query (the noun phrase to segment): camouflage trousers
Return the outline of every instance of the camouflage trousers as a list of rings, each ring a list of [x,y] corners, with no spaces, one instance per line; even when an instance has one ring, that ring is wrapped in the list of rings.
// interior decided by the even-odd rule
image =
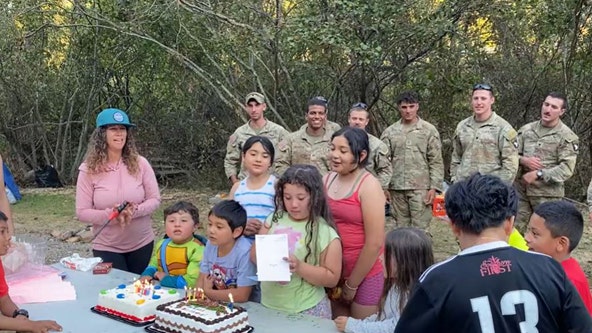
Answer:
[[[544,202],[562,200],[562,197],[533,196],[528,196],[521,194],[519,196],[518,213],[515,222],[515,227],[524,235],[526,231],[530,217],[532,214],[535,207]]]
[[[395,218],[397,226],[412,226],[426,230],[427,229],[432,218],[432,214],[431,205],[426,205],[424,199],[428,191],[429,190],[390,190],[392,211],[393,211],[393,217]]]

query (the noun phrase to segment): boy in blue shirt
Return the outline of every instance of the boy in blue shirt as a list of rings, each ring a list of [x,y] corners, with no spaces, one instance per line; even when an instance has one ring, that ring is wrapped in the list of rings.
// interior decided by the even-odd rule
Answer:
[[[208,240],[200,266],[200,276],[196,287],[203,289],[206,296],[211,299],[221,301],[227,301],[244,302],[248,301],[256,281],[249,278],[256,275],[256,268],[249,258],[251,242],[242,236],[246,223],[247,217],[245,209],[235,200],[223,200],[214,206],[209,213],[208,218],[207,236]],[[232,292],[233,300],[229,299]]]

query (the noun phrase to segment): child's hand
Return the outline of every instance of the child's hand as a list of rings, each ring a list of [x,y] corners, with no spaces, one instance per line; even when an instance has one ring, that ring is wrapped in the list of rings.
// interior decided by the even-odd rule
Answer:
[[[166,275],[166,273],[161,271],[159,271],[154,274],[154,278],[159,281],[163,281],[162,280]]]
[[[344,303],[348,304],[352,303],[357,291],[357,288],[355,289],[348,287],[346,281],[342,287],[341,299]]]
[[[213,290],[215,280],[213,275],[208,275],[204,281],[204,290]]]
[[[336,318],[335,317],[334,322],[338,331],[343,332],[345,331],[345,329],[348,319],[348,317],[344,316],[340,316]]]
[[[152,277],[148,276],[141,276],[139,279],[140,281],[144,283],[149,282],[152,280]]]
[[[246,236],[257,235],[262,225],[262,222],[258,219],[248,219],[246,225],[244,232],[245,237]]]
[[[58,332],[62,331],[62,327],[54,321],[48,320],[43,320],[39,321],[29,321],[29,324],[27,325],[23,325],[23,329],[26,326],[25,331],[31,332],[34,333],[46,333],[52,331],[58,331]]]
[[[301,261],[295,256],[292,254],[290,254],[289,258],[284,257],[283,260],[288,262],[289,264],[290,272],[298,274],[298,273],[300,266]]]

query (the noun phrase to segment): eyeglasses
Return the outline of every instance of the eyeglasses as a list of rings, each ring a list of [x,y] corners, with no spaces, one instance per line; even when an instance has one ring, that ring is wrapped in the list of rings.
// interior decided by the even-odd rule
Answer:
[[[492,87],[490,85],[486,84],[478,83],[473,86],[473,91],[478,90],[483,90],[492,91]]]
[[[354,109],[360,109],[367,110],[368,107],[367,104],[360,102],[353,104],[351,108]]]

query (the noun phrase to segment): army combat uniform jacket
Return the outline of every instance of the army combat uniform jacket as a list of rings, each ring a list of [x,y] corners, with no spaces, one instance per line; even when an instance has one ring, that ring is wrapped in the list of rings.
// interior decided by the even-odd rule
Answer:
[[[323,136],[317,137],[310,136],[306,131],[309,126],[305,126],[285,137],[278,145],[278,150],[275,165],[276,173],[281,176],[291,165],[298,164],[306,164],[315,166],[323,176],[330,171],[330,167],[328,159],[329,148],[333,132],[327,127]]]
[[[444,171],[441,147],[441,142],[439,134],[436,128],[430,123],[425,121],[420,118],[415,124],[408,126],[404,126],[400,120],[385,129],[381,136],[381,140],[386,144],[389,149],[389,155],[392,165],[392,176],[390,182],[389,189],[394,190],[419,190],[440,189],[442,184]]]
[[[391,180],[392,174],[392,167],[389,155],[389,150],[387,145],[375,136],[368,134],[370,151],[368,157],[368,162],[366,169],[372,173],[379,181],[383,190],[388,190],[388,186]]]
[[[526,157],[538,157],[543,165],[543,179],[535,181],[526,187],[526,196],[564,197],[564,182],[572,176],[575,168],[579,147],[579,140],[577,135],[561,121],[553,128],[546,128],[541,125],[540,121],[535,121],[523,126],[518,132],[519,155]],[[517,178],[516,185],[524,187],[523,182],[519,181],[521,176],[530,171],[521,166]]]
[[[457,126],[453,140],[453,152],[451,158],[450,174],[453,182],[466,178],[476,172],[498,176],[507,183],[512,183],[518,170],[518,150],[517,133],[507,121],[493,112],[489,119],[483,122],[475,122],[473,115],[461,121]]]

